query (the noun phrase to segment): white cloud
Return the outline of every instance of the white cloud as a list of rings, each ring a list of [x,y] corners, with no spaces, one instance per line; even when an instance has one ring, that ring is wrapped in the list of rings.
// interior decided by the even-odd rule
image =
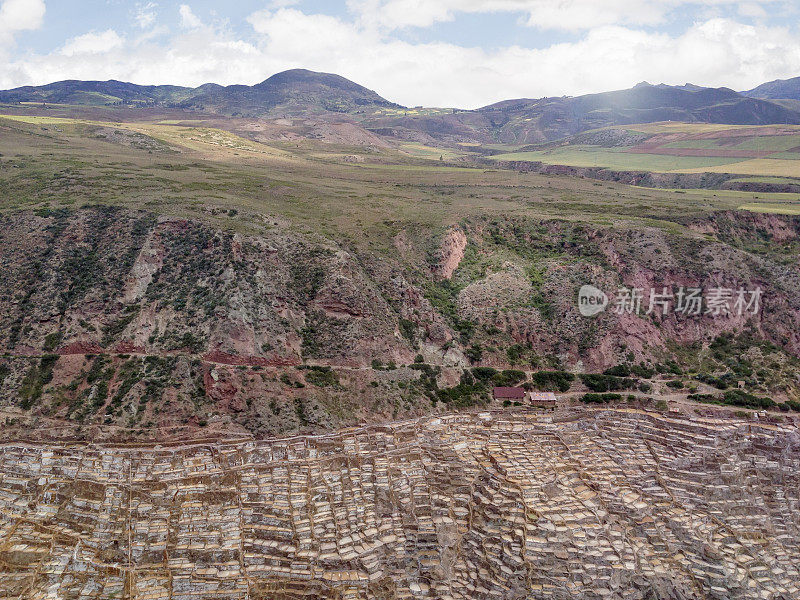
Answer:
[[[284,8],[296,5],[300,3],[300,0],[272,0],[269,4],[269,8],[274,9]]]
[[[184,29],[196,29],[202,27],[202,22],[193,12],[190,6],[185,4],[179,6],[179,12],[181,19],[181,24]]]
[[[0,4],[0,51],[3,51],[5,46],[9,46],[13,44],[15,34],[22,31],[38,29],[42,25],[46,9],[44,0],[3,0]]]
[[[557,29],[574,31],[594,28],[607,25],[656,25],[664,22],[674,11],[706,7],[738,6],[741,0],[601,0],[492,0],[347,0],[348,8],[356,14],[365,26],[378,27],[389,30],[411,26],[428,27],[437,22],[453,20],[458,12],[471,13],[513,12],[525,15],[524,21],[531,26],[546,29]],[[743,10],[753,13],[760,6],[780,3],[784,0],[749,0]]]
[[[174,34],[140,38],[122,38],[112,30],[76,37],[57,53],[24,55],[0,64],[0,88],[66,79],[117,79],[146,84],[177,84],[194,86],[209,82],[254,84],[283,69],[300,67],[340,74],[374,90],[390,100],[408,105],[457,106],[469,109],[507,98],[588,93],[628,87],[642,80],[674,84],[691,83],[747,89],[768,80],[800,75],[800,35],[796,29],[744,23],[727,17],[699,21],[678,35],[620,25],[597,26],[570,41],[539,49],[515,46],[493,49],[466,47],[444,42],[417,43],[401,40],[387,31],[362,22],[285,8],[255,12],[248,20],[253,29],[246,41],[223,26],[203,25],[187,6],[188,27]]]
[[[44,0],[4,0],[0,6],[0,29],[7,31],[18,31],[38,29],[41,25],[45,14],[46,8]]]
[[[144,3],[137,3],[135,9],[134,16],[134,20],[141,29],[146,29],[150,27],[155,23],[157,16],[157,3],[153,2],[148,2]]]
[[[758,3],[750,2],[744,2],[739,5],[738,9],[738,13],[745,17],[764,19],[768,15],[764,7]]]
[[[63,46],[60,52],[63,56],[71,57],[76,55],[91,54],[102,54],[111,52],[121,47],[124,42],[122,38],[112,28],[99,33],[91,32],[71,39]]]
[[[249,18],[256,31],[266,36],[260,50],[274,63],[283,58],[282,64],[336,72],[371,87],[389,99],[408,105],[418,104],[475,107],[506,98],[587,93],[627,87],[643,80],[680,84],[690,81],[699,84],[747,89],[770,79],[800,74],[800,37],[786,29],[748,25],[721,18],[696,24],[679,36],[617,26],[597,27],[575,41],[537,50],[515,46],[493,50],[463,47],[444,43],[412,44],[379,34],[372,27],[355,25],[329,16],[303,14],[295,9],[277,11],[262,11]]]

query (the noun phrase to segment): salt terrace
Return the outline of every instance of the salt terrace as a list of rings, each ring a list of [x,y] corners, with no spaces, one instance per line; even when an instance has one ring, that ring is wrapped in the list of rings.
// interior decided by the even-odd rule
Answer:
[[[143,447],[5,444],[0,455],[0,598],[273,599],[326,598],[356,599],[379,598],[800,598],[800,437],[794,427],[739,420],[715,420],[621,410],[585,408],[570,412],[454,415],[343,431],[320,437]]]

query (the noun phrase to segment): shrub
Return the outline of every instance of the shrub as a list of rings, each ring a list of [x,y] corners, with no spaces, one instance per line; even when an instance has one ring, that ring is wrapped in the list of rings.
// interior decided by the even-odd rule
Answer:
[[[730,374],[728,374],[718,377],[712,375],[706,374],[698,374],[696,378],[699,381],[707,384],[717,388],[717,389],[724,390],[730,386],[728,381]]]
[[[608,403],[614,401],[618,401],[622,399],[622,395],[617,393],[587,393],[580,397],[580,401],[587,403],[599,403],[597,404]]]
[[[682,381],[678,380],[671,380],[666,382],[666,385],[671,388],[676,389],[682,389],[684,388],[684,384]]]
[[[704,393],[698,394],[689,394],[688,398],[695,401],[706,403],[721,403],[721,397],[710,394]]]
[[[608,375],[622,377],[628,377],[631,373],[630,366],[626,364],[622,364],[610,368],[605,370],[603,374]]]
[[[495,369],[490,367],[476,367],[472,369],[472,373],[474,377],[482,381],[487,381],[495,376],[499,372]]]
[[[534,388],[540,391],[554,391],[565,392],[569,390],[575,377],[572,373],[561,371],[541,371],[533,374],[531,378]]]
[[[460,383],[454,387],[437,390],[435,396],[437,400],[445,403],[454,408],[466,408],[485,403],[488,399],[485,387],[480,385],[471,385],[464,383]]]
[[[699,402],[755,409],[767,409],[776,407],[776,403],[772,399],[764,397],[758,397],[742,390],[735,389],[726,391],[723,396],[715,396],[711,394],[690,394],[688,398]]]
[[[774,407],[777,404],[769,398],[756,396],[740,390],[736,389],[726,391],[723,397],[725,404],[734,406],[738,406],[748,408],[757,408],[766,409]]]
[[[133,321],[138,315],[140,308],[138,305],[125,307],[125,314],[110,324],[103,327],[102,345],[107,345],[119,336]]]
[[[61,341],[62,337],[62,332],[54,332],[46,336],[44,340],[44,350],[48,352],[52,352],[57,348]]]
[[[469,360],[474,363],[480,361],[483,355],[483,350],[481,346],[477,344],[472,344],[464,353]]]
[[[636,385],[636,380],[614,376],[598,374],[582,374],[580,377],[583,384],[593,392],[606,392],[614,390],[624,390],[633,389]]]
[[[338,385],[339,381],[338,376],[330,367],[315,366],[311,366],[305,376],[306,381],[318,387],[325,387]]]
[[[499,373],[496,373],[492,378],[492,382],[495,386],[502,387],[507,387],[515,385],[526,379],[526,375],[523,371],[515,370],[504,370]]]
[[[414,322],[404,318],[400,318],[398,323],[398,327],[401,334],[412,346],[416,344],[416,325]]]
[[[293,380],[286,374],[282,374],[279,379],[284,384],[291,387],[298,389],[306,387],[301,382]]]
[[[41,396],[43,392],[44,386],[51,382],[53,377],[53,369],[59,357],[58,355],[46,355],[41,358],[38,366],[32,366],[23,380],[19,391],[20,401],[20,407],[25,410],[30,409],[33,405]]]
[[[515,344],[506,349],[506,354],[510,363],[514,365],[519,363],[526,350],[525,346],[521,344]]]

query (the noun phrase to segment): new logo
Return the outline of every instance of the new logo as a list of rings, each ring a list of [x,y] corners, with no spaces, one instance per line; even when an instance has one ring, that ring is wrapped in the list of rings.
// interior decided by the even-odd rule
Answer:
[[[578,307],[581,314],[585,317],[589,317],[597,315],[605,310],[609,303],[608,296],[601,290],[591,285],[585,285],[580,288],[578,296]]]

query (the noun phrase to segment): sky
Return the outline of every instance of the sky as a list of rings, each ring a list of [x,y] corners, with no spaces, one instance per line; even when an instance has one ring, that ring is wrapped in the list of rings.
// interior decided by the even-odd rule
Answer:
[[[0,89],[43,84],[64,79],[121,80],[141,84],[200,85],[204,83],[253,84],[288,68],[303,68],[343,75],[402,105],[474,108],[504,99],[572,95],[628,88],[642,81],[680,85],[686,83],[745,90],[774,79],[800,76],[800,0],[236,0],[218,3],[208,0],[0,0]]]

